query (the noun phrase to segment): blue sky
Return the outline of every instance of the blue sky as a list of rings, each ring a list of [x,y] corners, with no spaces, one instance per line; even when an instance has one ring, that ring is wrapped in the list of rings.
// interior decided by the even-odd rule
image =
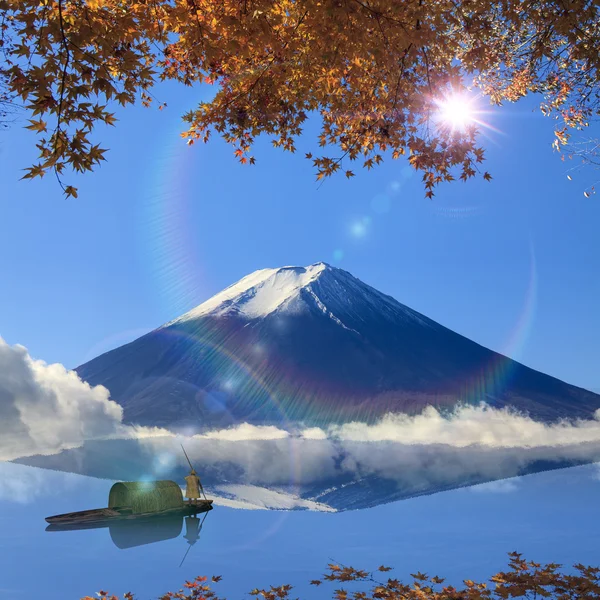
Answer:
[[[0,136],[0,334],[9,344],[23,343],[34,357],[72,368],[179,315],[250,272],[260,268],[325,261],[345,269],[366,282],[467,337],[580,387],[600,389],[600,284],[599,197],[584,198],[583,191],[598,173],[574,173],[574,181],[567,181],[568,168],[551,149],[553,122],[534,112],[529,101],[492,110],[484,117],[498,132],[487,132],[487,168],[495,178],[490,183],[480,180],[441,186],[433,200],[425,200],[419,177],[404,162],[390,160],[369,172],[349,163],[357,175],[352,181],[341,176],[319,183],[303,152],[316,149],[317,124],[310,123],[295,155],[280,152],[265,139],[256,145],[257,166],[239,166],[228,146],[216,137],[207,145],[186,146],[177,134],[183,128],[179,117],[207,92],[163,85],[156,95],[169,106],[162,112],[135,107],[118,112],[118,127],[100,132],[101,145],[110,149],[101,168],[85,177],[65,176],[67,182],[79,186],[80,198],[66,200],[52,175],[33,182],[19,181],[21,170],[35,160],[34,136],[17,124]]]

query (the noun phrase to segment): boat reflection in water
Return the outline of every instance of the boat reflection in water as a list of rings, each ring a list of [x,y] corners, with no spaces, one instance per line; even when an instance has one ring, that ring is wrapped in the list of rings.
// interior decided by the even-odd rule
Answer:
[[[168,516],[131,520],[124,520],[107,523],[97,523],[75,527],[67,527],[51,524],[45,529],[52,532],[104,528],[108,528],[112,542],[118,549],[125,549],[177,538],[182,534],[184,519],[186,529],[184,537],[189,545],[188,551],[199,539],[203,524],[209,512],[205,512],[202,518],[195,516]]]
[[[117,548],[124,549],[176,538],[181,534],[183,523],[183,517],[167,517],[159,519],[154,519],[145,523],[137,521],[122,521],[113,523],[108,526],[112,541]]]

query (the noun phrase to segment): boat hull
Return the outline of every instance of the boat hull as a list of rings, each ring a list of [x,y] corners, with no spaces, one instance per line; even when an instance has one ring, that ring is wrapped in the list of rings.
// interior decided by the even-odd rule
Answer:
[[[165,510],[158,512],[134,514],[130,509],[112,509],[106,508],[89,510],[46,517],[46,521],[50,524],[45,530],[50,531],[58,531],[84,529],[105,527],[114,522],[121,521],[137,521],[152,520],[169,517],[185,517],[212,510],[212,500],[199,500],[192,503],[186,503],[182,507]]]

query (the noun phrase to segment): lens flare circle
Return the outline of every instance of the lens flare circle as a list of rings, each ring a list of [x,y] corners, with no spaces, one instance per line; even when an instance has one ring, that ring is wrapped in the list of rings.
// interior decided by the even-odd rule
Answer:
[[[350,235],[356,239],[361,239],[366,237],[368,233],[371,222],[371,217],[366,216],[354,221],[350,226]]]

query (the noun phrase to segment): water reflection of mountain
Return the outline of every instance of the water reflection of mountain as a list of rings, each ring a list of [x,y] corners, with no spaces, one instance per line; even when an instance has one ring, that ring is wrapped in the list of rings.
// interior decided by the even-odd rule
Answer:
[[[589,443],[556,447],[500,448],[477,446],[457,447],[440,444],[404,445],[393,443],[347,443],[342,447],[336,447],[331,442],[314,440],[293,443],[287,439],[218,443],[211,439],[196,445],[186,442],[190,456],[216,503],[245,508],[311,509],[340,511],[366,508],[407,498],[548,470],[583,464],[600,460],[600,444]],[[29,457],[15,461],[27,465],[114,480],[138,480],[167,478],[182,482],[188,468],[181,460],[178,438],[150,438],[137,440],[111,440],[86,442],[81,448],[66,450],[57,455]]]

